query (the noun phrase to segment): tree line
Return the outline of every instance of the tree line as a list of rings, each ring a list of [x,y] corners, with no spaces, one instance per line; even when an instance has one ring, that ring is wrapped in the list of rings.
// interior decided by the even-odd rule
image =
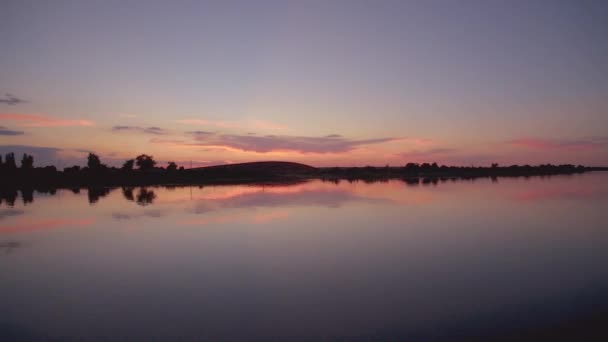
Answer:
[[[608,168],[590,167],[569,164],[557,165],[546,164],[534,166],[526,165],[500,166],[494,162],[490,167],[460,166],[448,166],[435,163],[407,163],[401,166],[386,167],[336,167],[316,168],[301,164],[282,162],[264,162],[236,164],[194,169],[185,169],[174,162],[168,162],[166,167],[159,167],[157,161],[151,155],[141,154],[134,158],[126,160],[120,167],[109,166],[103,163],[98,155],[89,152],[86,159],[86,165],[82,167],[77,165],[64,168],[61,172],[54,166],[34,167],[34,157],[26,153],[22,155],[19,167],[14,153],[8,153],[4,157],[0,156],[0,186],[7,188],[40,188],[65,187],[144,186],[158,184],[240,184],[248,182],[277,182],[316,178],[331,180],[341,179],[356,180],[370,180],[400,178],[407,179],[418,177],[431,179],[436,178],[516,177],[523,176],[565,174],[571,174],[597,170],[608,170]]]
[[[82,170],[104,171],[111,170],[131,171],[135,170],[148,171],[156,169],[171,171],[175,171],[179,168],[175,162],[168,162],[167,168],[157,167],[157,161],[150,155],[142,154],[132,159],[126,160],[120,168],[110,167],[102,162],[99,156],[93,153],[88,153],[86,167],[81,167],[77,165],[64,168],[63,172],[70,172]],[[34,164],[34,156],[24,153],[18,166],[14,152],[6,153],[4,157],[0,154],[0,171],[13,172],[35,169]],[[47,166],[36,169],[44,169],[57,171],[56,166]],[[178,169],[184,170],[183,166]]]

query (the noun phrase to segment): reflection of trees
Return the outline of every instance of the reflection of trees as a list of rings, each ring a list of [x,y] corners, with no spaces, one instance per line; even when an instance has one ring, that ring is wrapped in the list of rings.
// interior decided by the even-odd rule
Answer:
[[[138,193],[136,199],[137,204],[144,206],[150,204],[152,204],[154,200],[156,197],[156,195],[153,190],[148,190],[147,188],[143,187],[141,188],[140,188]]]
[[[134,195],[134,187],[123,187],[122,189],[123,197],[127,200],[132,201],[136,201],[137,204],[144,206],[150,204],[152,204],[156,197],[156,195],[153,190],[142,187],[139,189],[137,195]]]
[[[21,189],[21,191],[22,199],[24,204],[32,203],[33,201],[33,194],[34,190],[31,188],[23,188],[25,189]]]
[[[4,190],[0,190],[0,205],[4,199],[5,202],[6,200],[7,205],[10,206],[14,206],[14,204],[18,195],[17,190],[13,189],[2,189]]]
[[[122,192],[123,196],[125,199],[130,201],[134,201],[134,197],[133,192],[134,188],[132,187],[122,187]]]
[[[406,178],[402,180],[409,186],[418,186],[419,184],[419,178],[415,177],[417,178]]]
[[[88,199],[90,204],[93,204],[97,202],[100,198],[104,197],[110,193],[110,188],[88,188]]]

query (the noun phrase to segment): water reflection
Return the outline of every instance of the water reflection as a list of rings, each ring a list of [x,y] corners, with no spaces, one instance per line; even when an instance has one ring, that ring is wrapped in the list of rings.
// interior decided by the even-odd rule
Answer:
[[[88,200],[90,204],[94,204],[98,202],[100,198],[104,197],[108,195],[112,189],[110,188],[105,187],[101,188],[91,187],[86,190],[88,190],[87,195],[88,193]]]
[[[140,188],[138,193],[136,197],[136,203],[142,206],[146,206],[147,205],[152,204],[156,196],[153,190],[143,187],[141,188]]]
[[[353,180],[343,181],[337,180],[323,181],[317,180],[285,185],[278,184],[264,185],[201,186],[168,186],[138,187],[124,186],[119,189],[123,199],[141,206],[153,205],[157,200],[161,203],[193,201],[197,203],[188,211],[199,214],[224,208],[269,207],[312,205],[338,208],[345,203],[361,201],[384,203],[412,204],[432,201],[440,192],[453,191],[454,183],[463,186],[468,183],[477,182],[485,187],[497,186],[504,198],[513,201],[524,202],[557,199],[600,199],[608,196],[608,188],[589,181],[581,182],[576,180],[594,178],[592,174],[585,176],[556,176],[552,178],[564,180],[559,183],[550,183],[551,177],[536,177],[536,184],[532,187],[520,186],[535,178],[506,179],[504,183],[514,187],[499,187],[498,179],[486,179],[482,180],[455,178],[406,178],[398,180],[364,181]],[[36,196],[55,196],[58,189],[5,189],[0,192],[0,205],[13,209],[20,196],[24,207],[33,204]],[[86,189],[88,204],[95,205],[118,189],[109,187],[91,187]],[[430,190],[413,190],[420,186],[443,188],[438,194]],[[70,192],[75,195],[80,195],[80,188],[71,188]],[[2,211],[0,217],[11,215],[12,211]]]
[[[22,215],[24,214],[24,210],[16,209],[0,209],[0,220],[4,219],[9,217]]]
[[[3,306],[0,339],[13,329],[52,340],[405,340],[453,340],[453,336],[500,336],[503,331],[546,331],[565,322],[579,322],[599,316],[608,310],[608,231],[604,225],[608,218],[608,174],[586,174],[573,177],[468,180],[439,179],[435,182],[422,179],[381,182],[310,182],[288,185],[250,185],[175,187],[132,187],[34,192],[34,201],[15,200],[0,207],[0,301]]]
[[[4,254],[5,255],[11,254],[12,253],[17,249],[21,247],[22,247],[22,243],[18,241],[12,241],[8,240],[10,241],[0,241],[0,255]]]
[[[134,194],[133,196],[134,187],[122,187],[122,190],[123,196],[126,200],[130,201],[134,201]]]
[[[279,202],[283,200],[289,201],[310,200],[320,202],[326,201],[328,205],[337,207],[341,201],[352,195],[348,187],[342,187],[341,184],[389,184],[393,185],[400,183],[408,187],[429,186],[441,186],[450,183],[472,183],[477,180],[485,183],[489,180],[491,184],[499,184],[498,177],[479,180],[474,177],[438,177],[420,178],[413,177],[396,180],[383,179],[379,180],[339,180],[341,179],[307,181],[293,184],[247,185],[249,187],[269,190],[267,195],[258,195],[260,201],[278,201],[272,194],[274,189],[281,189],[293,187],[297,187],[302,184],[319,183],[336,185],[336,191],[329,191],[325,189],[323,194],[305,191],[297,196],[292,197],[285,195]],[[601,188],[567,188],[537,189],[528,190],[520,188],[521,192],[512,194],[511,198],[515,200],[530,200],[547,198],[554,196],[590,197],[604,194]],[[179,189],[192,189],[213,188],[221,186],[182,186],[172,185],[168,186],[140,187],[124,186],[120,188],[124,199],[145,206],[153,204],[157,198],[157,194],[154,189],[163,189],[163,192]],[[0,205],[4,204],[9,207],[14,207],[17,200],[20,196],[24,205],[34,203],[35,193],[41,195],[46,194],[55,195],[58,189],[39,189],[28,188],[24,189],[0,189]],[[87,192],[88,203],[94,205],[117,188],[115,187],[88,187]],[[580,175],[561,175],[557,176],[545,176],[521,177],[517,180],[512,178],[506,178],[506,182],[510,183],[534,179],[541,180],[549,180],[553,177],[559,179],[570,179],[582,176]],[[74,194],[80,194],[80,188],[71,188],[70,191]],[[240,199],[245,202],[249,199],[245,196]],[[206,210],[202,207],[196,210],[201,212]],[[257,200],[251,198],[252,202]]]

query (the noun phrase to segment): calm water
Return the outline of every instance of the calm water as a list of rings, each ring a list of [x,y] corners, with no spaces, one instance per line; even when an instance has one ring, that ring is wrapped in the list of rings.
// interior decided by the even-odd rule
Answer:
[[[337,184],[317,181],[287,186],[224,186],[117,189],[109,191],[59,190],[54,194],[33,193],[33,200],[19,196],[12,207],[5,199],[0,207],[0,336],[15,338],[41,338],[109,340],[211,339],[216,340],[398,340],[408,337],[419,339],[476,334],[499,334],[516,329],[542,329],[556,322],[575,321],[608,312],[608,172],[572,176],[443,182],[436,184],[407,184],[401,181],[367,184],[363,182]]]

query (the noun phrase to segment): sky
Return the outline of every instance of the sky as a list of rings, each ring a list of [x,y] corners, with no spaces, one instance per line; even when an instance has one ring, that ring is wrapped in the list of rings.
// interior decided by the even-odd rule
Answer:
[[[84,164],[88,152],[97,153],[105,163],[116,166],[142,153],[150,154],[164,166],[169,160],[188,167],[265,160],[286,160],[318,166],[402,165],[408,162],[434,162],[451,165],[465,165],[566,163],[608,166],[608,3],[604,1],[465,1],[312,1],[60,1],[2,0],[0,16],[0,152],[34,153],[36,166]]]

